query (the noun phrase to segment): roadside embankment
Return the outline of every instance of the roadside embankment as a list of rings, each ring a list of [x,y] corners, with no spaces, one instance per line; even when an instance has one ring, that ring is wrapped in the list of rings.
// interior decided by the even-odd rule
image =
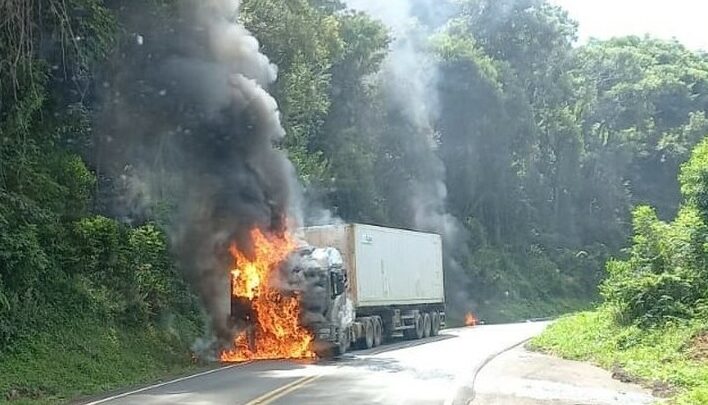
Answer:
[[[611,371],[613,376],[621,381],[638,383],[652,390],[655,396],[667,398],[669,403],[682,404],[708,404],[708,322],[699,320],[669,323],[661,327],[641,328],[637,326],[623,326],[616,324],[610,310],[602,308],[593,312],[585,312],[562,318],[549,327],[544,333],[530,342],[529,348],[560,356],[567,359],[587,361]]]
[[[164,377],[177,375],[197,369],[190,356],[189,346],[199,330],[190,319],[171,318],[165,325],[130,328],[114,326],[93,319],[77,318],[53,323],[54,327],[35,333],[30,338],[14,343],[0,358],[0,402],[15,405],[64,403],[78,397],[106,392],[118,388],[151,382]]]

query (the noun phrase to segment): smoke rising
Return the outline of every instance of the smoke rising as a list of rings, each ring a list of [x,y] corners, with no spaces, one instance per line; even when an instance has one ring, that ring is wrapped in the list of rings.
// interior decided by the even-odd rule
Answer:
[[[98,123],[102,129],[100,164],[122,175],[124,194],[134,197],[129,203],[131,210],[139,206],[151,208],[149,201],[172,201],[168,229],[174,251],[181,267],[197,289],[210,316],[215,337],[223,344],[231,342],[231,328],[227,321],[230,310],[227,271],[233,260],[228,253],[228,245],[233,242],[249,249],[249,230],[255,227],[275,232],[298,226],[300,219],[300,193],[293,166],[276,144],[285,136],[276,102],[265,89],[277,79],[277,69],[259,50],[259,42],[238,22],[239,2],[226,0],[192,1],[182,2],[180,18],[169,27],[151,27],[138,21],[140,40],[125,52],[110,80],[104,85],[106,104]]]
[[[389,27],[394,40],[378,78],[384,89],[389,109],[402,116],[410,129],[410,140],[403,145],[406,157],[422,165],[412,177],[412,185],[408,201],[412,214],[411,223],[419,229],[440,231],[444,230],[446,189],[444,164],[437,155],[434,125],[439,105],[437,91],[438,67],[436,62],[427,51],[427,40],[433,29],[422,24],[413,14],[413,3],[408,0],[393,0],[384,2],[372,0],[348,0],[346,5],[356,10],[365,12],[380,20]]]
[[[409,224],[419,230],[437,232],[444,237],[446,278],[449,306],[454,310],[463,311],[470,301],[465,291],[461,267],[452,255],[454,251],[464,248],[464,231],[458,220],[446,210],[447,192],[445,166],[437,152],[438,145],[435,124],[440,112],[438,92],[439,65],[429,48],[429,38],[440,28],[439,24],[447,20],[444,16],[449,6],[446,2],[426,0],[346,0],[347,7],[364,12],[381,21],[391,30],[393,41],[378,78],[384,90],[390,116],[403,121],[402,126],[408,130],[405,139],[393,140],[403,148],[403,157],[410,162],[406,167],[414,168],[401,189],[393,190],[408,206],[406,211],[410,213]],[[418,16],[427,16],[424,21]]]

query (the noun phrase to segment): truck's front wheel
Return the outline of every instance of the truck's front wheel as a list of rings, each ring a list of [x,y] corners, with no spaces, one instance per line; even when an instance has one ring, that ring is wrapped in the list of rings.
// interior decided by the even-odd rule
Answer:
[[[347,328],[342,330],[337,344],[335,349],[337,353],[336,354],[337,356],[342,355],[346,353],[350,346],[350,332],[349,328]]]

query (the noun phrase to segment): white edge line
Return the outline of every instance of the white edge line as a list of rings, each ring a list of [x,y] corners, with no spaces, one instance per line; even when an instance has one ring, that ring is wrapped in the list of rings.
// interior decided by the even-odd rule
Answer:
[[[133,391],[127,392],[106,398],[83,404],[86,405],[95,405],[118,399],[125,397],[171,384],[176,383],[210,374],[213,373],[247,365],[253,363],[250,361],[246,362],[235,364],[206,371],[200,373],[187,376],[164,382],[141,388]]]

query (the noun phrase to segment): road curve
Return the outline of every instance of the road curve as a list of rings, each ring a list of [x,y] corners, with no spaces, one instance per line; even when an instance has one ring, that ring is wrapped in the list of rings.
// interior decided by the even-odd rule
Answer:
[[[447,330],[437,337],[416,341],[403,341],[364,351],[352,352],[335,361],[296,362],[280,361],[266,361],[230,366],[136,391],[87,403],[85,405],[166,404],[204,405],[211,404],[248,405],[265,404],[427,404],[462,404],[471,392],[470,384],[477,369],[493,355],[520,343],[541,332],[547,323],[521,323],[504,325],[493,325]]]

